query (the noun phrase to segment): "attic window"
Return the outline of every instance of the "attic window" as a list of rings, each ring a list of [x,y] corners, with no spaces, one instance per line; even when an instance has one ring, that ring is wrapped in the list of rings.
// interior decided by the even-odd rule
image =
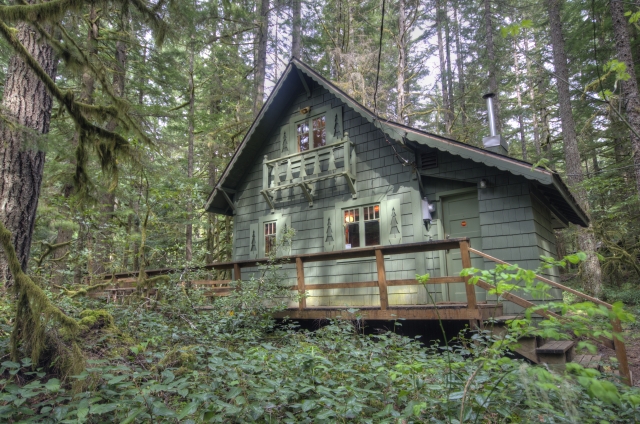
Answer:
[[[326,115],[320,115],[304,121],[300,122],[296,125],[296,133],[298,145],[298,150],[301,152],[306,151],[312,148],[318,148],[326,145]]]
[[[436,168],[438,167],[438,160],[437,151],[433,151],[431,152],[424,152],[420,154],[420,170],[424,170]]]

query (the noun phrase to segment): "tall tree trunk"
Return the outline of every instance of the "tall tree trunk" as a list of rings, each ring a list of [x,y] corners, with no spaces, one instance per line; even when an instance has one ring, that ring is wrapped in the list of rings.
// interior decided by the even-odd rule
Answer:
[[[541,153],[539,125],[538,120],[538,114],[536,104],[535,90],[536,82],[531,70],[531,61],[529,57],[529,46],[528,39],[525,35],[524,42],[526,67],[529,84],[529,90],[530,104],[532,119],[534,143],[536,151],[537,157],[540,158]]]
[[[495,94],[494,101],[494,108],[496,119],[496,130],[498,134],[501,132],[500,106],[497,79],[497,60],[495,51],[495,47],[493,35],[493,26],[490,0],[484,0],[484,23],[486,35],[486,47],[488,63],[488,73],[489,91]]]
[[[453,6],[455,27],[456,49],[456,66],[458,75],[459,107],[461,118],[462,127],[466,127],[467,118],[465,101],[466,91],[464,75],[464,65],[460,29],[460,23],[458,17],[458,0],[455,0]]]
[[[617,0],[615,1],[609,1],[609,5],[613,23],[616,52],[619,61],[625,63],[627,72],[631,78],[625,81],[621,81],[621,86],[626,105],[625,110],[627,117],[627,121],[631,127],[630,136],[637,190],[640,196],[640,136],[640,98],[632,54],[628,30],[627,29],[627,19],[624,15],[624,7],[621,1]]]
[[[301,59],[302,35],[301,0],[292,0],[292,35],[291,56],[296,58]]]
[[[99,32],[97,12],[94,5],[92,4],[88,18],[87,50],[90,58],[94,58],[98,51],[97,43]],[[82,91],[80,94],[80,100],[85,103],[89,104],[93,104],[93,96],[95,89],[95,83],[93,75],[86,69],[82,76]],[[66,268],[66,264],[62,259],[67,255],[70,250],[70,244],[57,249],[52,258],[57,260],[55,264],[56,273],[53,278],[54,284],[61,284],[65,276],[60,272]],[[73,236],[73,229],[66,226],[59,229],[56,239],[56,244],[62,244],[70,241]],[[69,181],[64,184],[62,191],[64,198],[68,200],[74,192],[73,182]],[[77,147],[79,135],[76,130],[73,139],[73,146]],[[71,158],[71,164],[75,167],[75,158]],[[78,233],[80,236],[81,232],[79,229]]]
[[[192,45],[189,54],[189,99],[188,122],[188,142],[187,165],[187,178],[193,179],[194,163],[194,127],[195,97],[194,74],[195,36],[191,36]],[[185,258],[187,262],[192,261],[192,246],[193,230],[192,219],[193,205],[191,199],[187,200],[187,222],[186,229]]]
[[[4,124],[0,125],[0,218],[6,227],[12,234],[12,242],[22,269],[26,271],[30,254],[30,250],[44,167],[45,153],[39,150],[30,130],[38,134],[48,134],[52,107],[52,99],[45,86],[20,57],[14,54],[9,63],[2,102],[3,114],[10,120],[15,122],[18,126]],[[21,23],[17,25],[17,39],[50,77],[55,78],[57,65],[52,48],[30,26]],[[7,285],[12,285],[12,278],[4,253],[0,253],[0,280],[4,280]]]
[[[560,0],[547,0],[550,25],[550,32],[553,51],[553,60],[558,92],[558,96],[567,178],[578,203],[588,215],[589,207],[586,190],[581,185],[584,178],[582,168],[571,104],[569,84],[569,75],[560,15]],[[579,248],[587,254],[587,259],[584,264],[583,281],[585,288],[597,296],[602,290],[602,281],[600,265],[597,257],[595,237],[590,229],[578,228],[578,240]]]
[[[269,22],[269,0],[261,0],[261,5],[259,13],[259,18],[258,27],[256,31],[256,41],[255,66],[254,93],[254,99],[253,112],[254,118],[258,114],[262,106],[264,98],[264,90],[266,74],[267,50],[267,46]]]
[[[448,99],[450,117],[453,125],[453,121],[455,116],[454,107],[453,76],[451,54],[451,38],[448,11],[447,0],[444,0],[443,5],[443,12],[445,36],[445,47],[446,67],[446,71],[449,101]]]
[[[100,214],[98,220],[98,230],[96,234],[94,245],[95,259],[90,273],[101,274],[106,272],[112,259],[113,250],[111,232],[111,224],[115,213],[116,203],[115,187],[109,186],[105,192],[100,195]],[[127,47],[125,42],[119,39],[116,43],[115,56],[115,67],[112,79],[112,88],[115,95],[123,98],[125,89],[126,76]],[[126,26],[129,26],[128,18],[123,14],[120,21],[119,28],[121,32],[125,32]],[[114,131],[118,125],[117,119],[113,118],[106,125],[106,129],[110,131]]]
[[[522,157],[525,162],[527,159],[527,150],[525,134],[523,118],[522,113],[522,103],[520,85],[520,74],[518,60],[516,41],[514,39],[514,50],[513,48],[514,63],[515,83],[517,100],[518,104],[518,118],[520,141],[521,143]]]
[[[396,87],[397,91],[396,110],[396,116],[399,123],[406,123],[405,114],[405,97],[406,99],[405,88],[406,83],[405,81],[407,62],[407,56],[406,58],[407,48],[406,18],[405,7],[405,0],[398,0],[398,22],[399,28],[397,45],[398,43],[398,57],[397,80]]]
[[[441,0],[436,0],[436,25],[440,68],[440,73],[442,93],[442,99],[445,121],[445,131],[447,134],[451,134],[452,124],[452,117],[450,113],[448,86],[446,71],[446,60],[444,50],[444,44],[442,35],[444,19],[441,2]]]

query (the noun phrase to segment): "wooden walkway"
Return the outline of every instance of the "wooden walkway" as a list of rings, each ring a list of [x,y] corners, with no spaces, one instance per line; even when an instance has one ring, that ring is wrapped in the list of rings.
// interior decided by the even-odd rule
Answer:
[[[426,284],[465,283],[466,303],[442,302],[435,305],[389,305],[388,286],[421,285],[416,279],[387,280],[384,256],[444,250],[459,249],[463,268],[471,268],[471,254],[477,255],[496,263],[510,265],[505,262],[470,247],[468,238],[451,239],[386,246],[376,246],[338,251],[289,256],[278,258],[278,262],[284,264],[295,264],[297,284],[289,288],[302,294],[314,290],[377,287],[380,307],[339,306],[333,307],[307,307],[305,297],[300,298],[297,308],[290,309],[277,315],[294,319],[328,319],[349,314],[345,309],[352,308],[356,309],[369,320],[392,320],[397,319],[420,320],[468,320],[472,328],[482,327],[484,320],[502,316],[502,303],[481,303],[477,301],[475,286],[468,283],[469,277],[453,276],[431,277]],[[376,258],[377,280],[345,283],[317,284],[305,284],[304,266],[308,263],[367,257]],[[102,295],[110,300],[116,300],[134,291],[137,271],[105,275],[103,279],[116,281],[113,287],[105,289]],[[233,270],[233,280],[242,280],[242,269],[268,264],[266,259],[259,259],[210,264],[192,270]],[[609,338],[599,337],[596,341],[614,349],[619,363],[620,375],[628,385],[631,380],[624,342],[616,337]],[[537,305],[510,292],[501,293],[501,299],[514,303],[524,308],[530,308],[543,317],[562,319],[558,314],[542,309],[536,309]],[[206,286],[211,296],[226,296],[235,288],[229,287],[229,281],[203,281],[189,282],[196,286]],[[535,276],[538,280],[606,308],[611,309],[612,305],[540,276]],[[151,277],[179,272],[173,268],[146,271],[147,276]],[[623,333],[620,321],[616,317],[611,322],[614,333]],[[486,290],[493,290],[494,286],[480,279],[475,285]]]

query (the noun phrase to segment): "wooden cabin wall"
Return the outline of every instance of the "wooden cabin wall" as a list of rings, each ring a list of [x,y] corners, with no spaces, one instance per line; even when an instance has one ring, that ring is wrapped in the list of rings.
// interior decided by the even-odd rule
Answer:
[[[297,231],[292,246],[291,254],[303,254],[321,252],[324,248],[324,213],[335,209],[338,204],[357,204],[362,199],[369,197],[382,198],[386,200],[399,199],[401,207],[402,243],[408,243],[422,240],[420,230],[416,230],[416,225],[421,228],[421,216],[412,212],[419,200],[417,179],[412,178],[411,167],[403,167],[394,155],[382,132],[322,87],[313,82],[311,98],[307,98],[306,92],[302,91],[283,112],[280,122],[275,122],[271,137],[265,141],[263,152],[254,162],[237,192],[237,212],[234,218],[234,260],[249,259],[250,225],[258,222],[260,218],[270,215],[270,209],[260,193],[262,186],[262,157],[267,154],[270,160],[280,156],[280,131],[290,118],[299,114],[299,110],[307,106],[314,108],[343,106],[343,126],[356,145],[357,159],[356,185],[359,197],[353,201],[346,183],[342,177],[318,182],[313,193],[314,201],[311,208],[299,188],[286,191],[277,197],[276,212],[291,216],[291,227]],[[374,259],[354,259],[337,261],[305,264],[305,280],[307,284],[370,281],[377,281],[377,271]],[[378,288],[312,290],[307,300],[307,306],[379,306]],[[386,257],[387,279],[403,279],[414,278],[416,273],[415,255]],[[389,287],[389,304],[418,304],[419,291],[425,291],[421,286]],[[286,278],[284,284],[295,285],[295,266],[287,266],[282,270]],[[257,276],[258,269],[243,269],[243,278],[249,278],[253,272]],[[401,154],[411,162],[414,158],[410,152],[400,148]],[[341,231],[341,222],[336,222],[336,230]]]
[[[516,264],[526,269],[536,269],[540,264],[539,255],[555,256],[555,239],[551,224],[550,211],[530,193],[530,182],[525,178],[443,152],[438,152],[438,168],[421,171],[423,184],[430,200],[438,198],[441,194],[467,187],[476,187],[482,178],[487,181],[487,188],[481,189],[477,188],[482,241],[480,250],[499,259]],[[512,303],[506,303],[504,309],[505,314],[515,313],[523,310]],[[493,296],[483,297],[486,292],[476,289],[479,299],[496,300]],[[491,269],[496,264],[485,259],[484,264],[485,269]],[[552,291],[553,300],[562,300],[559,291]],[[551,278],[557,278],[557,269],[547,274]],[[439,268],[435,275],[440,275]],[[437,220],[443,218],[436,215]],[[441,234],[435,236],[442,238]]]

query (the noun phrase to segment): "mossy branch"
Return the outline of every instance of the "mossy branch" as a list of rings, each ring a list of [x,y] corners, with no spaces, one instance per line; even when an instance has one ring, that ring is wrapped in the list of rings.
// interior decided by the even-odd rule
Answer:
[[[14,288],[17,298],[16,317],[14,327],[11,336],[11,355],[14,361],[19,359],[18,349],[21,344],[30,356],[34,364],[38,364],[39,358],[45,347],[45,327],[48,321],[53,320],[72,337],[78,334],[80,329],[76,320],[66,315],[50,301],[42,289],[38,286],[23,272],[14,247],[12,243],[12,234],[0,220],[0,243],[5,253],[5,257],[8,263],[10,271],[14,279]]]
[[[4,6],[0,6],[0,20],[5,21],[16,21],[39,22],[58,20],[62,18],[67,11],[72,10],[79,10],[85,2],[82,0],[52,0],[50,1],[36,4]]]

